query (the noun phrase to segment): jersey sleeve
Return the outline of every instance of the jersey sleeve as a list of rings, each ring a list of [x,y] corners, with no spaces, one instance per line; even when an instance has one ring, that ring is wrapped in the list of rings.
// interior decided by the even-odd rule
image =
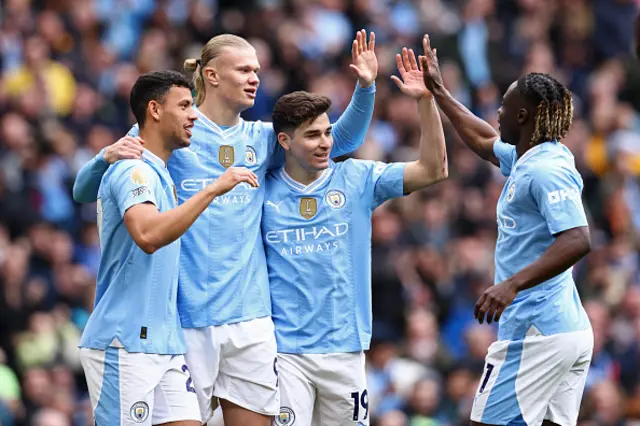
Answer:
[[[374,108],[376,87],[374,82],[370,87],[362,88],[357,84],[351,100],[349,104],[341,116],[332,128],[332,132],[334,139],[334,143],[331,154],[332,157],[336,157],[350,153],[357,149],[364,141],[372,118]]]
[[[158,206],[158,202],[156,198],[157,189],[161,184],[158,176],[154,170],[148,165],[141,161],[134,160],[117,164],[113,174],[110,179],[110,191],[118,206],[122,218],[127,210],[135,205],[143,203],[151,203]]]
[[[367,161],[363,162],[368,172],[367,185],[365,189],[366,193],[371,195],[371,208],[374,209],[384,202],[390,199],[400,197],[404,195],[404,174],[406,163],[390,163]]]
[[[500,163],[500,170],[504,176],[509,176],[511,172],[513,166],[516,160],[516,151],[515,146],[505,143],[499,139],[494,142],[493,149],[494,153],[498,159]]]
[[[553,235],[573,228],[587,226],[588,224],[581,198],[582,188],[582,180],[577,171],[568,168],[554,167],[556,168],[547,167],[529,171],[531,193],[539,209],[547,224],[549,231]]]
[[[96,156],[80,169],[76,176],[72,191],[74,200],[79,203],[89,203],[96,202],[101,181],[104,174],[111,165],[104,160],[104,152],[106,148],[103,148]],[[139,129],[136,123],[126,135],[136,137],[139,133]]]

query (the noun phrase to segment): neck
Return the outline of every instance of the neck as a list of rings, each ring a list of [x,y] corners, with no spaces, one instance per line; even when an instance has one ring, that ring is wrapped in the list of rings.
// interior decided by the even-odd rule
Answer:
[[[517,144],[516,143],[516,148],[517,158],[521,158],[528,150],[537,145],[532,145],[530,144],[532,136],[532,133],[528,132],[523,132]]]
[[[230,108],[210,93],[208,93],[202,104],[198,105],[198,108],[202,114],[214,123],[220,126],[234,126],[239,122],[240,112]]]
[[[302,167],[297,160],[296,160],[291,156],[287,154],[285,162],[285,170],[288,175],[294,180],[299,183],[306,186],[312,183],[318,179],[322,174],[323,170],[315,171],[309,171]]]
[[[172,152],[172,150],[168,148],[166,143],[160,135],[151,128],[145,127],[144,129],[140,129],[139,136],[144,142],[144,148],[146,149],[164,161],[166,164]]]

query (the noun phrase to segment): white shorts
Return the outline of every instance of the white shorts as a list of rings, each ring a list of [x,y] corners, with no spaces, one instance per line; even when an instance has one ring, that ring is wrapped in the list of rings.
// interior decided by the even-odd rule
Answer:
[[[299,426],[322,426],[369,425],[369,409],[366,385],[365,356],[363,352],[356,353],[308,354],[278,354],[278,363],[281,397],[280,413],[274,420],[275,425],[280,426],[294,425]]]
[[[493,425],[506,425],[512,422],[524,421],[528,426],[538,426],[545,420],[564,426],[571,426],[576,424],[583,392],[593,351],[593,334],[591,329],[583,331],[544,336],[532,330],[523,340],[513,341],[497,341],[489,347],[484,373],[474,400],[471,417],[472,421]]]
[[[273,321],[269,316],[248,321],[233,324],[183,330],[187,346],[186,360],[193,376],[202,422],[208,422],[218,404],[216,399],[223,399],[254,412],[272,416],[278,414],[280,406],[280,399],[276,361],[277,351]]]
[[[155,425],[170,422],[200,419],[197,400],[188,368],[182,355],[162,355],[139,353],[128,353],[125,349],[109,347],[106,351],[80,348],[80,358],[85,374],[95,419],[95,426],[140,425]]]

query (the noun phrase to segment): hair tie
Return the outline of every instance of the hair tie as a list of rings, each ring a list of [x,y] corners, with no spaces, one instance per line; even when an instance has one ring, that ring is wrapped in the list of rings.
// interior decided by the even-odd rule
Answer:
[[[196,59],[196,64],[197,66],[201,66],[201,59]]]

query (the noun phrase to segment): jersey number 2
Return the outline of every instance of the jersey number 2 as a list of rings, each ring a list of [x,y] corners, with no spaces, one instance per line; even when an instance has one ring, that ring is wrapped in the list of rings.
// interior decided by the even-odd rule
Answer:
[[[195,389],[192,385],[192,378],[191,378],[188,366],[186,364],[181,367],[183,372],[188,374],[189,377],[188,378],[186,381],[186,388],[187,392],[191,392],[196,393]]]

